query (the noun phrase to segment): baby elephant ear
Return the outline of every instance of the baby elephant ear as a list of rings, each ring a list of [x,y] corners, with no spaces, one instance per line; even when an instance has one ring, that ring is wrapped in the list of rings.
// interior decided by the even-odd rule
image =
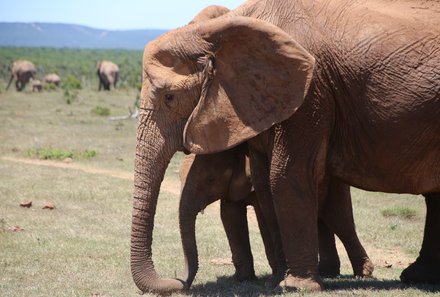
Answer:
[[[206,21],[194,31],[213,46],[214,51],[206,60],[206,81],[199,102],[186,124],[184,135],[184,143],[187,149],[194,153],[199,154],[218,152],[232,147],[251,138],[268,129],[273,125],[287,119],[296,111],[303,101],[309,86],[315,61],[311,55],[288,34],[279,28],[267,22],[252,18],[244,17],[228,17]]]

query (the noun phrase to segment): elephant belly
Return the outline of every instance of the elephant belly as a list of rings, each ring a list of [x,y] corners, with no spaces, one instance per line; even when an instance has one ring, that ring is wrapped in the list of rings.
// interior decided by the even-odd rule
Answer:
[[[407,126],[406,130],[387,129],[385,126],[375,131],[381,131],[382,133],[371,134],[367,137],[358,137],[363,134],[358,131],[348,140],[341,141],[330,150],[328,168],[331,174],[337,176],[348,184],[365,190],[398,193],[420,194],[440,191],[440,136],[437,129],[426,129],[416,132]]]

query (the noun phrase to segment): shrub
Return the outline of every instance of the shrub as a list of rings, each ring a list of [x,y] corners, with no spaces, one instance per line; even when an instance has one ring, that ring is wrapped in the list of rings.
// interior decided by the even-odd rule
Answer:
[[[77,91],[66,89],[63,96],[66,101],[67,104],[70,104],[78,98],[78,91]]]
[[[63,89],[68,90],[77,90],[82,89],[82,86],[80,80],[76,78],[76,77],[72,75],[69,75],[63,80],[61,85]]]
[[[93,109],[92,108],[92,113],[102,116],[106,116],[110,115],[110,109],[105,107],[97,106]]]
[[[57,86],[53,83],[46,83],[44,86],[44,90],[47,91],[53,91],[57,89]]]

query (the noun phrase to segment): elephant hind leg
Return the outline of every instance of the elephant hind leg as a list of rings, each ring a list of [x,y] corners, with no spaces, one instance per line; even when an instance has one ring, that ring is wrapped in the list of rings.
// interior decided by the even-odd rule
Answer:
[[[424,236],[421,250],[419,256],[415,262],[413,263],[403,271],[400,277],[401,281],[407,283],[429,283],[440,284],[440,203],[440,193],[431,193],[425,195],[425,199],[427,210],[424,233]]]
[[[348,254],[353,270],[354,275],[358,277],[368,277],[372,275],[374,268],[373,264],[362,245],[356,233],[351,201],[350,187],[335,178],[332,178],[329,184],[325,205],[322,210],[321,217],[323,221],[341,240]]]
[[[319,218],[318,223],[319,251],[319,272],[321,277],[337,277],[340,273],[340,262],[336,247],[334,234]]]

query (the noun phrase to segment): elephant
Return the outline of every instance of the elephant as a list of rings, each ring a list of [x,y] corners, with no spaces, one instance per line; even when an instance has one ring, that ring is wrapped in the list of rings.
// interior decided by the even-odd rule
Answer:
[[[190,287],[198,270],[198,254],[195,235],[195,223],[197,214],[202,211],[210,204],[220,199],[221,218],[228,240],[232,255],[232,260],[236,271],[233,278],[239,281],[256,279],[253,263],[253,258],[250,245],[247,215],[247,205],[253,206],[264,245],[267,258],[272,271],[272,278],[267,285],[277,284],[286,272],[286,266],[279,236],[273,240],[267,223],[274,220],[275,214],[266,222],[252,187],[249,163],[249,159],[246,155],[247,148],[245,144],[229,150],[213,154],[201,155],[190,154],[185,157],[180,167],[181,193],[179,212],[179,222],[186,266],[184,280]],[[341,238],[350,258],[355,276],[363,277],[372,275],[374,267],[359,240],[355,231],[350,196],[343,193],[347,187],[334,187],[336,195],[329,195],[329,203],[340,212],[347,212],[348,216],[341,215],[334,219],[337,230],[345,228],[350,230],[351,234],[338,234]],[[334,277],[340,274],[340,263],[335,244],[334,232],[323,222],[319,227],[319,261],[320,274],[329,277]],[[349,218],[345,222],[342,218]],[[346,227],[351,224],[351,228]],[[325,215],[319,216],[325,218]]]
[[[311,0],[307,1],[249,0],[221,17],[171,30],[146,45],[143,57],[143,75],[136,149],[131,232],[131,269],[134,282],[141,291],[168,292],[186,289],[188,285],[183,279],[160,278],[154,267],[151,248],[154,219],[160,186],[170,159],[178,151],[207,154],[225,151],[244,142],[248,142],[251,167],[252,180],[260,206],[272,204],[279,227],[288,273],[280,284],[288,289],[323,290],[324,286],[318,270],[318,206],[333,189],[332,182],[336,182],[336,188],[345,185],[373,191],[424,195],[427,209],[423,239],[418,259],[402,272],[400,279],[405,283],[440,282],[440,142],[440,78],[437,69],[440,64],[440,38],[438,8],[414,12],[410,2],[380,2]]]
[[[43,88],[43,84],[42,83],[40,80],[33,80],[31,81],[32,91],[35,92],[41,92]]]
[[[189,24],[201,23],[202,22],[219,17],[231,11],[227,8],[223,6],[215,5],[210,5],[204,9],[194,17],[192,21],[189,22]]]
[[[10,79],[6,88],[7,91],[15,78],[15,85],[18,92],[22,91],[25,87],[27,83],[34,79],[37,69],[33,63],[29,61],[25,60],[17,60],[12,63],[9,68],[11,74]]]
[[[49,74],[47,74],[44,78],[45,83],[48,84],[52,84],[59,88],[61,80],[61,79],[57,74],[53,73]]]
[[[110,61],[106,61],[104,60],[99,62],[98,62],[96,67],[99,80],[99,90],[100,92],[103,87],[105,91],[106,90],[111,90],[116,88],[116,84],[118,80],[119,76],[119,66],[114,63]]]

